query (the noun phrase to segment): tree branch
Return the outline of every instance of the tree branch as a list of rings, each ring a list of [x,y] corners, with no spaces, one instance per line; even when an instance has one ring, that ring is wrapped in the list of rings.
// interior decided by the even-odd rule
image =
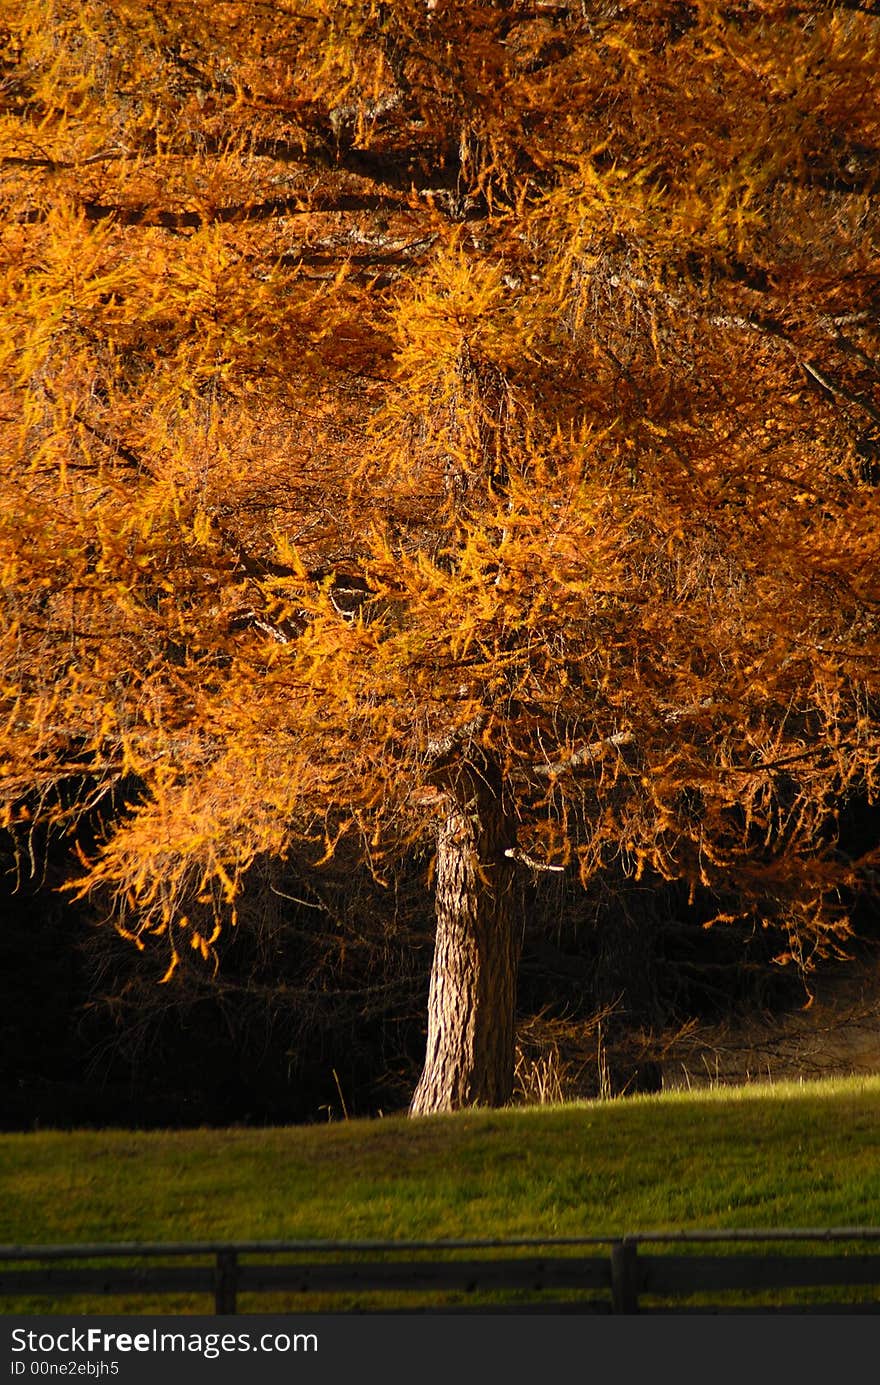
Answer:
[[[485,711],[480,713],[462,726],[452,729],[443,736],[429,740],[425,748],[425,753],[430,760],[436,762],[449,757],[461,744],[482,732],[487,723],[489,714]]]
[[[535,871],[544,872],[562,873],[566,867],[560,865],[550,864],[538,861],[519,848],[507,848],[504,853],[505,856],[525,865]]]
[[[542,778],[554,778],[592,765],[599,761],[608,749],[618,749],[635,744],[635,737],[631,731],[620,731],[602,739],[588,744],[573,752],[569,758],[531,766],[531,772]]]

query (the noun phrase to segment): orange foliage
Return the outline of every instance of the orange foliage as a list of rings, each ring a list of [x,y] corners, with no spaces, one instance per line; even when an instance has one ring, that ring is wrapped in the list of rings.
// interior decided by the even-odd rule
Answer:
[[[880,19],[853,6],[775,3],[472,4],[322,0],[201,5],[191,0],[17,0],[4,6],[0,144],[6,213],[0,247],[2,645],[0,770],[7,825],[39,814],[70,827],[102,801],[115,805],[79,886],[115,891],[121,920],[207,954],[253,861],[311,840],[316,861],[351,833],[378,874],[387,856],[433,829],[438,761],[478,746],[500,764],[528,859],[578,865],[584,880],[612,858],[709,888],[787,926],[798,959],[846,931],[838,893],[877,861],[845,862],[834,849],[834,814],[848,794],[880,790],[880,566],[877,211]]]

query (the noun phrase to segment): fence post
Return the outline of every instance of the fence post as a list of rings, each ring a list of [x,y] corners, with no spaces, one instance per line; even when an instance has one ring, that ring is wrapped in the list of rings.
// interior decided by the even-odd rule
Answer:
[[[237,1313],[237,1282],[238,1258],[235,1250],[222,1250],[217,1252],[215,1276],[215,1313],[219,1315],[228,1315]]]
[[[637,1246],[635,1242],[624,1239],[612,1245],[611,1254],[612,1312],[616,1314],[638,1314],[638,1273]]]

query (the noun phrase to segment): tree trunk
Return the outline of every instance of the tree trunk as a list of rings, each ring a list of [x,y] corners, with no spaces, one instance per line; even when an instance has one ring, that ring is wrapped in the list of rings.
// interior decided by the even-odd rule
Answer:
[[[445,782],[449,808],[439,830],[435,880],[436,941],[430,988],[426,1063],[410,1105],[411,1115],[450,1111],[465,1107],[503,1105],[511,1096],[514,1068],[516,977],[519,950],[514,883],[514,863],[504,852],[515,843],[515,823],[503,807],[499,775],[489,766],[458,766]]]

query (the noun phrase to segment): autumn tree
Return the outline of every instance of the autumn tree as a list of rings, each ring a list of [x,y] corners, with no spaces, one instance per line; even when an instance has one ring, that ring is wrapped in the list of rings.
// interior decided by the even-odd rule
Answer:
[[[877,854],[847,861],[836,845],[835,816],[850,794],[878,796],[878,277],[876,263],[880,19],[855,5],[562,4],[334,3],[192,5],[189,0],[131,0],[118,7],[22,1],[7,5],[1,142],[8,214],[3,231],[3,782],[8,826],[44,819],[67,831],[106,803],[106,822],[75,886],[113,898],[116,923],[141,947],[153,936],[168,945],[169,975],[187,947],[208,959],[256,862],[310,850],[317,867],[347,838],[379,880],[414,842],[433,838],[436,935],[425,1066],[411,1105],[416,1114],[507,1100],[512,1084],[521,887],[535,870],[571,870],[585,882],[608,867],[684,880],[716,899],[718,920],[748,916],[783,933],[782,956],[805,968],[846,938],[845,894],[869,876]]]

